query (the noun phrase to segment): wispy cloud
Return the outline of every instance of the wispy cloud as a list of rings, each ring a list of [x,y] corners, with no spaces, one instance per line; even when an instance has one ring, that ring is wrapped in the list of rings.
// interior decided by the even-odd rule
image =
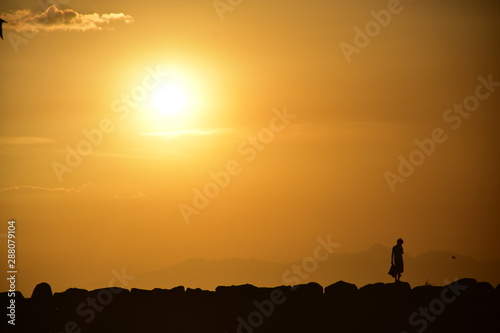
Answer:
[[[11,28],[19,32],[27,30],[30,31],[79,31],[100,30],[114,22],[122,22],[129,24],[133,22],[133,17],[122,13],[110,13],[100,14],[96,13],[90,14],[82,14],[70,9],[58,9],[55,5],[51,5],[42,14],[35,14],[29,8],[1,14],[2,18],[9,23],[5,28]]]
[[[184,129],[180,130],[160,131],[141,133],[142,136],[156,136],[170,138],[170,137],[187,136],[191,135],[192,136],[198,136],[229,133],[236,131],[234,129],[228,128],[216,128],[214,129]]]
[[[5,192],[36,192],[41,193],[39,192],[54,193],[78,193],[82,191],[86,187],[90,184],[85,184],[78,187],[71,188],[57,187],[44,187],[27,185],[7,187],[5,188],[0,188],[0,193]]]
[[[207,130],[203,130],[191,129],[189,130],[180,130],[164,131],[160,131],[145,133],[141,133],[141,135],[146,136],[153,136],[170,137],[174,137],[184,135],[208,135],[213,133],[214,132]]]
[[[55,141],[54,140],[44,137],[37,137],[23,136],[21,137],[0,137],[0,145],[22,145],[41,144],[51,143]]]
[[[27,185],[22,185],[0,188],[0,196],[5,197],[11,196],[24,198],[29,197],[43,198],[44,197],[60,197],[75,198],[78,200],[102,200],[142,200],[149,197],[144,192],[137,188],[128,186],[121,185],[97,184],[86,183],[79,186],[73,187],[50,187]]]

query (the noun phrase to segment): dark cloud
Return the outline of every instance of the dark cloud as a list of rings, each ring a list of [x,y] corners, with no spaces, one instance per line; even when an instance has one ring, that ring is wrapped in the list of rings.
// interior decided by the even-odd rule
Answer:
[[[42,14],[35,14],[29,9],[18,10],[13,12],[4,13],[0,16],[9,23],[9,27],[17,31],[61,31],[77,31],[100,30],[112,23],[121,22],[128,24],[133,22],[132,16],[121,13],[116,13],[100,14],[96,13],[90,14],[81,14],[71,9],[60,9],[53,5],[46,9]]]

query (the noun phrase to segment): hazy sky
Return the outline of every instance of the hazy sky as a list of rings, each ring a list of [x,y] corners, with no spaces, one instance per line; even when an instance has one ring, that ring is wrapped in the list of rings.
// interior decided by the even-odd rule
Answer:
[[[499,9],[496,1],[448,0],[389,1],[319,0],[312,1],[246,0],[235,6],[225,1],[197,1],[59,0],[56,8],[36,1],[3,0],[0,4],[4,40],[0,42],[0,116],[0,195],[1,233],[6,233],[8,219],[16,218],[21,288],[31,289],[39,281],[64,281],[71,285],[123,266],[135,272],[165,267],[189,258],[250,258],[287,263],[309,256],[318,236],[332,235],[339,252],[357,252],[378,244],[392,246],[398,237],[404,237],[406,253],[418,254],[431,250],[448,250],[484,260],[500,260],[499,225],[499,179],[500,33]]]

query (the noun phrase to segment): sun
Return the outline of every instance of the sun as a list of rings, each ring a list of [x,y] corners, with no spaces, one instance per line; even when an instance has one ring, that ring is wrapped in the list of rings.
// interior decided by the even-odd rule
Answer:
[[[199,73],[194,71],[181,70],[172,66],[165,66],[168,70],[164,81],[159,83],[151,89],[147,97],[141,107],[142,112],[137,114],[138,117],[135,125],[140,131],[145,133],[174,131],[190,129],[203,126],[203,119],[206,119],[206,85],[201,79]]]
[[[171,116],[175,116],[179,114],[186,109],[188,102],[187,94],[184,88],[181,84],[173,82],[167,82],[156,89],[152,97],[151,101],[151,105],[155,110],[161,114]]]

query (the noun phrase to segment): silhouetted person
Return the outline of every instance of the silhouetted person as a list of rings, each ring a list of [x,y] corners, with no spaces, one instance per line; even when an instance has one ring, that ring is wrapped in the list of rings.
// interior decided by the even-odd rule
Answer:
[[[401,275],[404,271],[403,253],[404,253],[402,245],[405,242],[400,238],[399,238],[396,245],[392,247],[391,262],[391,268],[389,272],[389,274],[395,278],[395,282],[399,282],[400,281]]]
[[[0,18],[0,37],[3,41],[2,25],[4,23],[9,23]]]

